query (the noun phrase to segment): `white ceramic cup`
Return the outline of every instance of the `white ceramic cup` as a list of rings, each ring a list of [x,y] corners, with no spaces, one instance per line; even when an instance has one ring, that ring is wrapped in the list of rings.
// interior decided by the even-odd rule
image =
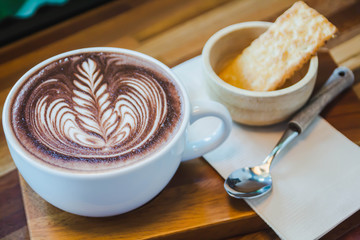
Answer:
[[[14,86],[7,98],[3,110],[3,126],[8,146],[12,157],[20,173],[33,190],[48,202],[57,207],[68,212],[85,216],[100,217],[116,215],[132,210],[144,204],[156,196],[167,184],[175,173],[181,161],[198,157],[210,151],[220,145],[229,135],[232,124],[230,114],[224,106],[216,102],[210,101],[200,101],[190,103],[188,96],[181,82],[166,65],[151,57],[134,51],[116,48],[88,48],[68,52],[55,56],[37,65],[27,72]],[[27,78],[33,73],[49,63],[64,57],[82,52],[92,52],[95,51],[112,52],[129,54],[143,59],[156,65],[165,71],[179,86],[179,90],[184,97],[182,103],[184,107],[183,118],[176,133],[170,141],[155,153],[135,163],[115,169],[97,172],[78,173],[48,166],[40,161],[35,161],[34,156],[24,149],[15,135],[10,121],[11,107],[10,103],[18,89]],[[192,141],[187,140],[188,131],[192,131],[189,127],[193,122],[206,117],[215,117],[221,119],[221,124],[211,132],[203,139]]]

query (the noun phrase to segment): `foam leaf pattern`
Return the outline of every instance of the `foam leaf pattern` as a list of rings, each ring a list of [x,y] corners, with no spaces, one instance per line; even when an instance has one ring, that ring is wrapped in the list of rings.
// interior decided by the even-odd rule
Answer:
[[[109,94],[106,90],[107,88],[107,84],[102,82],[103,77],[99,70],[97,69],[94,60],[89,59],[83,62],[81,66],[78,66],[78,73],[75,74],[78,80],[74,80],[74,85],[78,86],[79,90],[73,90],[74,94],[73,100],[75,104],[74,109],[78,114],[79,120],[83,129],[89,133],[94,133],[98,135],[102,138],[103,142],[97,142],[97,144],[101,144],[101,146],[105,146],[111,132],[112,127],[116,126],[116,120],[118,120],[118,114],[108,107],[110,106]]]
[[[71,81],[73,86],[69,87],[61,80],[52,78],[42,82],[38,88],[47,90],[40,94],[36,101],[34,115],[30,117],[35,134],[46,147],[59,154],[74,157],[101,156],[118,156],[119,152],[123,154],[133,151],[150,141],[154,133],[161,127],[165,120],[167,111],[166,94],[157,81],[148,76],[138,73],[128,74],[119,74],[112,82],[112,88],[108,87],[110,82],[105,80],[104,74],[93,59],[89,58],[77,65]]]

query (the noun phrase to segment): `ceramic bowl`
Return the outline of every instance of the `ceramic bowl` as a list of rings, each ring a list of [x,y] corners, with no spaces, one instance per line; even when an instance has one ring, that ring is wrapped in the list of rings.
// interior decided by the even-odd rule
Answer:
[[[304,105],[309,98],[313,90],[316,81],[318,66],[318,59],[316,55],[298,71],[294,75],[282,88],[277,90],[264,92],[246,90],[235,87],[222,80],[218,75],[221,70],[245,48],[255,39],[269,28],[272,23],[268,22],[245,22],[229,26],[215,33],[206,43],[203,49],[202,56],[205,79],[207,90],[211,98],[225,105],[228,109],[232,117],[233,121],[243,124],[257,126],[271,125],[286,120],[295,112]]]

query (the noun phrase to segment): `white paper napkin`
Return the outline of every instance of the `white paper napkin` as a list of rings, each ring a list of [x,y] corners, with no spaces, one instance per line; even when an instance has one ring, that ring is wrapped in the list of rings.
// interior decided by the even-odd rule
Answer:
[[[272,165],[273,189],[271,193],[262,197],[246,201],[261,218],[283,239],[314,239],[319,238],[360,209],[360,148],[340,133],[319,116],[311,126],[282,152]],[[260,164],[266,156],[272,149],[280,138],[285,128],[285,123],[270,127],[247,127],[234,123],[231,134],[227,141],[214,151],[203,156],[225,179],[233,170],[246,166],[252,166]],[[191,99],[208,98],[203,82],[201,58],[199,56],[176,66],[173,70],[183,82],[189,93]],[[207,119],[193,126],[196,130],[196,136],[189,136],[193,138],[205,135],[217,123],[215,119]]]

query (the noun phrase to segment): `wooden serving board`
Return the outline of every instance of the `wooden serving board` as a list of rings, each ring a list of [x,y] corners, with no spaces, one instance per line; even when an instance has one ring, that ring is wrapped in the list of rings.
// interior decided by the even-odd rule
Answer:
[[[208,172],[208,166],[200,159],[195,159],[181,164],[175,176],[169,184],[160,194],[147,204],[131,212],[119,216],[103,218],[91,218],[74,215],[63,211],[47,203],[28,186],[21,177],[23,196],[27,218],[29,232],[32,239],[133,239],[154,238],[158,237],[192,239],[200,235],[205,239],[213,239],[247,233],[267,228],[266,224],[248,207],[244,201],[229,198],[223,189],[223,181],[214,170]]]
[[[206,162],[202,157],[182,163],[174,177],[168,185],[160,194],[147,204],[131,212],[119,216],[104,218],[90,218],[78,216],[62,211],[49,204],[34,192],[20,176],[24,203],[30,236],[35,239],[102,239],[106,238],[127,239],[154,238],[166,238],[187,239],[199,236],[205,239],[216,239],[254,232],[269,228],[260,217],[256,215],[244,201],[230,198],[223,189],[223,179]],[[328,53],[319,53],[320,64],[317,85],[325,81],[336,65]]]

